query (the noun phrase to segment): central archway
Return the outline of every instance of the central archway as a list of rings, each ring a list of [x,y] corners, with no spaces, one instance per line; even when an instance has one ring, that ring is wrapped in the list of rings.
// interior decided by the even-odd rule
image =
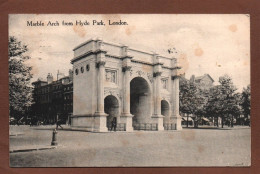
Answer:
[[[116,97],[112,95],[108,95],[104,100],[104,109],[105,113],[107,113],[108,114],[107,119],[107,127],[110,131],[111,128],[111,124],[112,124],[113,117],[116,117],[117,118],[119,114],[119,103]]]
[[[143,78],[141,77],[136,77],[130,81],[130,111],[133,116],[133,121],[132,121],[134,130],[139,128],[141,123],[148,123],[151,116],[151,93],[148,82]]]

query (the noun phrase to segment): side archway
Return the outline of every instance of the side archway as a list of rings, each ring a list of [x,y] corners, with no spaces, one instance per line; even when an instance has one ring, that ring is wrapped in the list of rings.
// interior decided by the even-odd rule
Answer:
[[[107,126],[109,130],[111,128],[111,124],[114,117],[118,118],[119,114],[119,103],[118,99],[114,96],[113,95],[109,95],[105,97],[104,102],[104,110],[107,115],[108,113],[107,120]]]
[[[165,100],[161,100],[161,115],[165,116],[164,117],[163,119],[163,123],[164,125],[169,123],[170,121],[170,107],[169,102],[168,102]]]

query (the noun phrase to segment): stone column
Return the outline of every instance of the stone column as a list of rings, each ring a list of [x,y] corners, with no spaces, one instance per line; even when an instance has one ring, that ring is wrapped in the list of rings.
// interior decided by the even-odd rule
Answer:
[[[105,61],[99,61],[97,65],[99,70],[98,73],[98,80],[97,91],[98,89],[97,96],[97,112],[95,113],[102,113],[100,114],[104,113],[104,75],[105,67],[104,69]]]
[[[173,104],[172,109],[173,107],[172,114],[172,118],[171,118],[173,122],[176,126],[175,125],[176,130],[180,130],[182,129],[181,122],[181,116],[179,114],[179,76],[177,75],[173,76],[172,77],[172,102]]]
[[[122,69],[124,73],[124,83],[123,102],[123,112],[121,116],[121,122],[126,124],[126,131],[133,131],[132,122],[132,118],[133,116],[130,112],[130,80],[129,82],[131,66],[126,66]]]
[[[124,92],[123,97],[124,95],[123,110],[123,114],[131,115],[130,112],[130,83],[129,78],[130,74],[131,66],[125,66],[127,67],[123,67],[124,77]]]
[[[164,130],[163,123],[163,117],[165,117],[161,115],[161,76],[162,72],[156,72],[154,73],[155,81],[155,88],[154,95],[155,93],[154,109],[154,113],[152,117],[154,120],[154,122],[158,124],[158,130]]]
[[[156,98],[155,99],[155,115],[161,115],[161,72],[156,72],[158,73],[154,73],[155,79],[156,77],[155,84],[156,82],[155,87],[156,85],[155,94]]]
[[[104,113],[104,77],[105,69],[104,64],[105,66],[105,61],[99,61],[98,63],[97,61],[98,75],[97,92],[97,109],[95,113],[95,128],[94,126],[95,131],[102,132],[103,132],[107,131],[106,122],[106,118],[107,114]]]
[[[130,112],[130,77],[131,63],[132,55],[131,57],[128,53],[128,46],[124,45],[121,48],[121,54],[123,61],[122,68],[124,80],[123,81],[123,111],[121,115],[121,120],[120,118],[121,123],[125,123],[126,127],[126,131],[130,132],[133,131],[132,120],[133,115]]]

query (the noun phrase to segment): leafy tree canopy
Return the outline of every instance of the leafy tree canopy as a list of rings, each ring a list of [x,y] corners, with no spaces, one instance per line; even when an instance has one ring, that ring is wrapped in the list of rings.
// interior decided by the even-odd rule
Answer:
[[[202,91],[199,89],[195,83],[187,80],[181,80],[180,87],[180,111],[183,113],[191,114],[195,114],[199,113],[202,108],[205,101]]]
[[[26,110],[32,103],[32,89],[30,86],[30,81],[32,77],[31,71],[32,69],[31,67],[25,64],[26,59],[27,60],[31,58],[29,56],[25,56],[25,54],[28,50],[27,46],[23,44],[14,37],[10,35],[9,40],[9,48],[8,52],[9,58],[9,96],[10,116],[12,117],[19,118],[24,115]]]
[[[242,111],[246,118],[247,117],[248,119],[249,114],[250,116],[251,106],[251,87],[249,84],[247,87],[243,89],[241,96],[241,102],[240,104],[242,108]]]
[[[206,107],[206,111],[208,116],[222,116],[222,117],[230,114],[233,115],[238,115],[240,112],[239,102],[240,100],[240,94],[236,92],[237,88],[233,85],[232,78],[227,75],[226,75],[219,77],[219,81],[220,85],[215,86],[210,89],[208,102],[205,107]]]

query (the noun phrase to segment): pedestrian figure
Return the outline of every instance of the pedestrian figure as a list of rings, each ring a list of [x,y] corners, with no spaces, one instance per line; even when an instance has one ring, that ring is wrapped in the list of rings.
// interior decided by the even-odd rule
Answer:
[[[113,117],[113,119],[111,123],[111,130],[110,131],[114,130],[113,129],[113,127],[115,132],[116,130],[117,125],[117,121],[116,117]]]
[[[58,114],[57,117],[56,128],[58,131],[58,126],[60,126],[63,130],[63,127],[61,125],[61,121],[58,117]]]
[[[61,120],[58,120],[56,124],[56,129],[58,129],[58,126],[62,128],[63,130],[63,127],[61,125]]]

